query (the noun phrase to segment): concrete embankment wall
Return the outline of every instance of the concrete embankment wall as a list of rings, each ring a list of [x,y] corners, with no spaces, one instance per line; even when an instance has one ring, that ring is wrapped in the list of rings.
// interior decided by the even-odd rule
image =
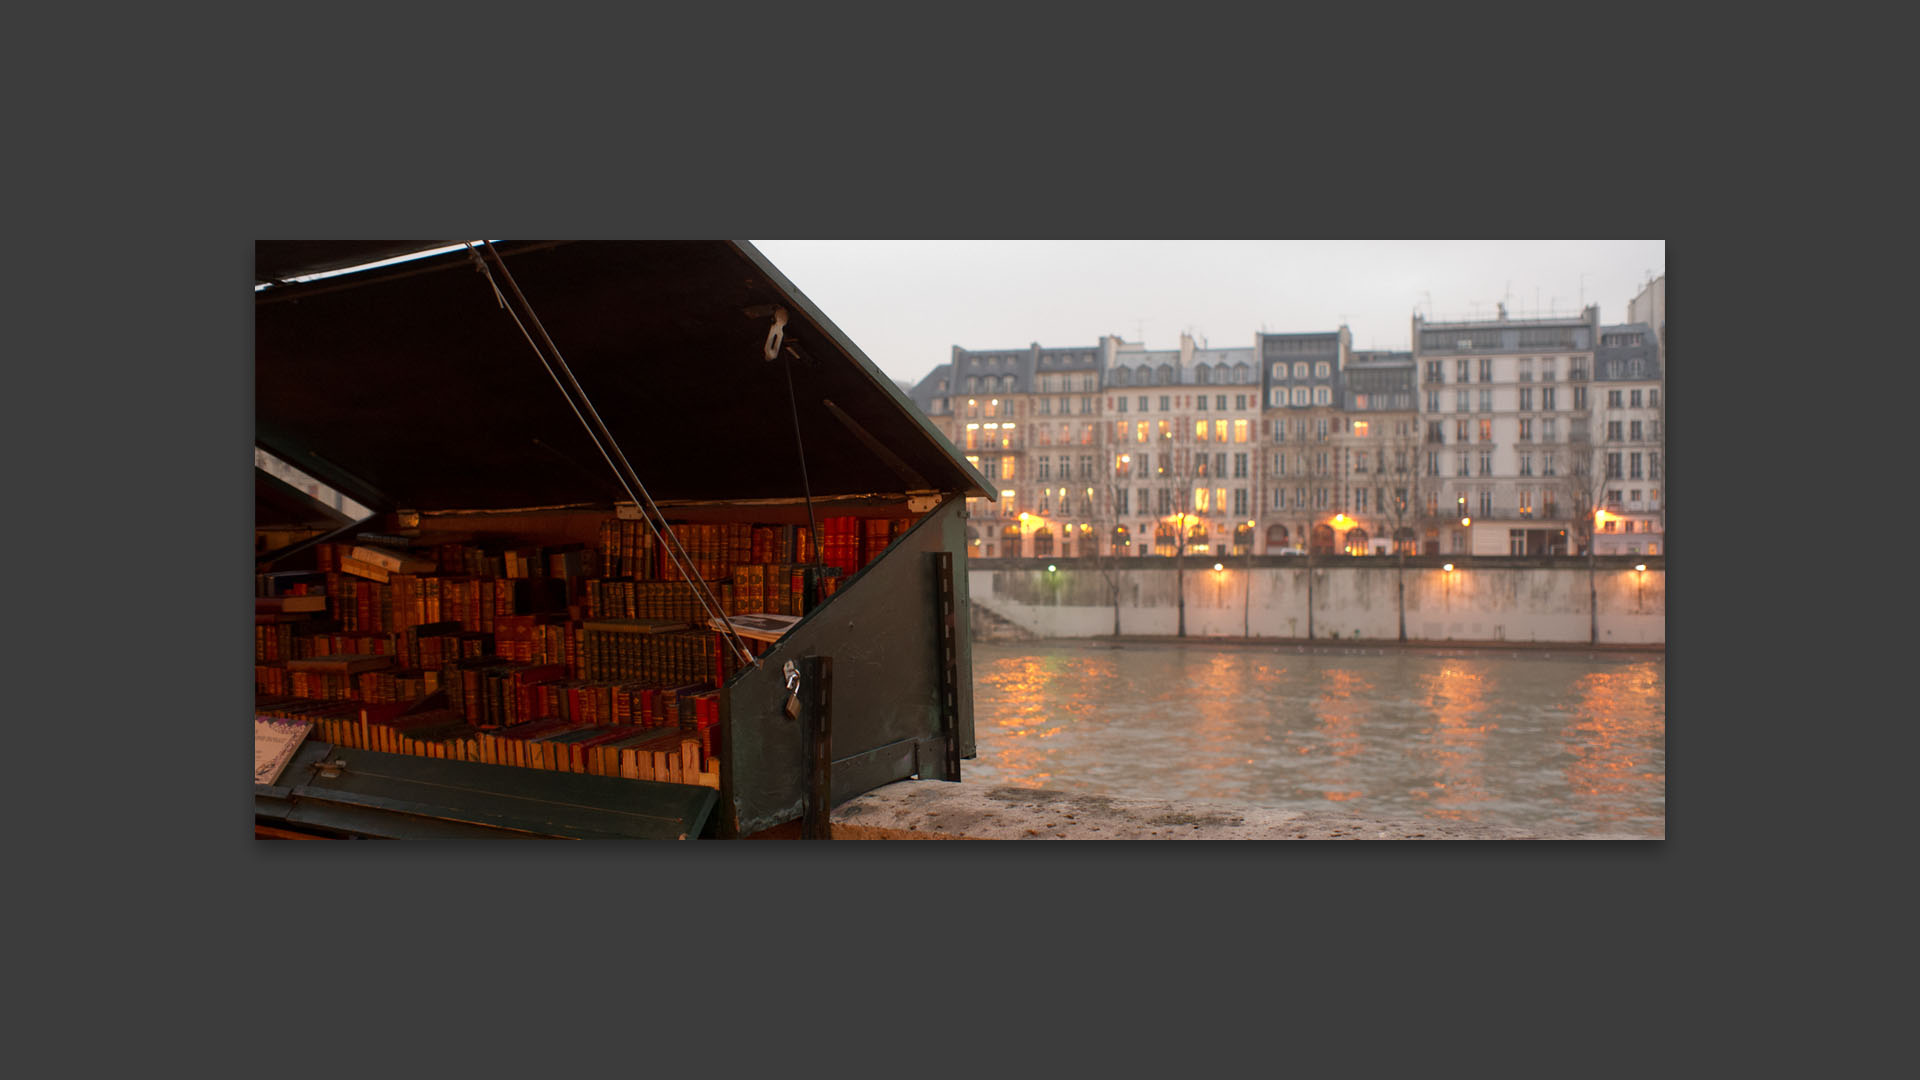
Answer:
[[[1398,640],[1400,571],[1393,559],[1269,557],[1218,560],[1189,558],[1184,573],[1186,634],[1190,637],[1308,638],[1326,638]],[[1452,571],[1432,556],[1409,561],[1404,571],[1406,635],[1410,641],[1588,642],[1590,638],[1589,568],[1584,558],[1454,558]],[[1040,637],[1092,637],[1114,633],[1114,589],[1118,587],[1120,634],[1170,636],[1179,632],[1179,576],[1172,559],[1147,558],[1105,568],[1095,559],[1046,560],[971,560],[967,566],[970,602]],[[1664,561],[1656,557],[1602,557],[1593,570],[1600,644],[1665,644]]]

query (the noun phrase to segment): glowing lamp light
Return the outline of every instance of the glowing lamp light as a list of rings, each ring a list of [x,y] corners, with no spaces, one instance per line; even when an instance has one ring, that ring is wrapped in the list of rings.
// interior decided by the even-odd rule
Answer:
[[[1216,562],[1213,567],[1216,572],[1223,571],[1223,564]]]
[[[1462,517],[1461,522],[1462,526],[1470,526],[1471,522],[1471,517]]]
[[[1029,520],[1029,514],[1026,512],[1021,512],[1018,516],[1019,520],[1023,522]]]
[[[1338,528],[1345,529],[1352,523],[1352,519],[1348,518],[1343,512],[1335,515],[1331,520],[1331,524]]]
[[[1454,570],[1454,566],[1451,562],[1443,564],[1443,570],[1447,572],[1451,572]]]
[[[1636,564],[1634,568],[1637,572],[1644,572],[1646,568],[1645,564]]]
[[[1048,564],[1047,571],[1050,573],[1056,572],[1057,568],[1055,564]]]

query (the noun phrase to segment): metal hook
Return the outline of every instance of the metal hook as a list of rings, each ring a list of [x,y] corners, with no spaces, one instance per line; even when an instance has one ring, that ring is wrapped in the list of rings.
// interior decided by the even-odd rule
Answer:
[[[778,356],[781,345],[784,339],[784,330],[788,317],[786,310],[782,307],[775,307],[773,314],[773,322],[770,328],[763,351],[765,360],[770,361]]]

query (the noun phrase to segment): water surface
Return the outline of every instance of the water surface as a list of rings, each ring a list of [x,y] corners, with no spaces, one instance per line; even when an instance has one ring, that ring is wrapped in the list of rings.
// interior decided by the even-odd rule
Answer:
[[[976,759],[962,763],[966,780],[1047,789],[1400,817],[1422,817],[1591,832],[1664,836],[1664,656],[1658,655],[1470,651],[1464,655],[1418,650],[1044,642],[974,644]]]

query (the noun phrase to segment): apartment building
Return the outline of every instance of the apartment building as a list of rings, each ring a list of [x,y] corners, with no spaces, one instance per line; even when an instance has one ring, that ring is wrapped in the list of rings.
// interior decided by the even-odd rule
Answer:
[[[1573,552],[1583,536],[1592,486],[1587,475],[1591,456],[1589,384],[1599,337],[1599,307],[1590,305],[1578,316],[1510,320],[1502,306],[1496,319],[1441,322],[1413,316],[1411,335],[1419,382],[1426,494],[1419,527],[1422,552],[1441,554],[1561,554]]]
[[[1417,382],[1412,352],[1353,351],[1343,367],[1340,430],[1335,440],[1341,451],[1343,478],[1337,516],[1344,530],[1336,530],[1338,549],[1354,554],[1418,553],[1416,524],[1422,506],[1421,431],[1416,401]]]
[[[1096,530],[1094,500],[1100,453],[1099,412],[1101,352],[1097,346],[1049,348],[1033,343],[1022,349],[970,350],[954,345],[950,362],[933,370],[909,395],[974,466],[997,488],[998,501],[974,498],[968,504],[970,553],[981,557],[1068,556],[1090,543]]]
[[[1602,326],[1594,366],[1592,422],[1596,459],[1591,472],[1602,479],[1594,537],[1596,554],[1660,554],[1664,549],[1663,451],[1664,441],[1661,365],[1655,328],[1644,323]]]
[[[1263,554],[1302,549],[1328,553],[1339,551],[1353,525],[1343,514],[1349,459],[1341,438],[1346,432],[1344,377],[1351,349],[1351,332],[1344,326],[1332,332],[1257,334],[1256,349],[1261,358],[1262,402],[1261,499],[1257,520]]]
[[[1106,354],[1107,453],[1109,545],[1120,553],[1173,555],[1183,548],[1190,554],[1222,555],[1247,552],[1254,541],[1253,516],[1257,500],[1258,434],[1262,405],[1253,348],[1212,348],[1184,333],[1177,349],[1155,349],[1109,336],[1101,341]]]

